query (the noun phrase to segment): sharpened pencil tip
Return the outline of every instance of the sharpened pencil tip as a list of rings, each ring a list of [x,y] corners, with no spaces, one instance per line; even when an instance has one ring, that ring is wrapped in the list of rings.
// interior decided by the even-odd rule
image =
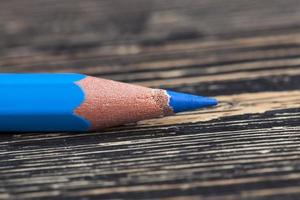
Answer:
[[[172,110],[176,113],[180,112],[189,111],[201,108],[207,107],[214,106],[218,104],[218,101],[214,98],[198,96],[184,93],[180,93],[171,91],[167,91],[167,93],[170,97],[170,100],[169,105],[174,109]]]

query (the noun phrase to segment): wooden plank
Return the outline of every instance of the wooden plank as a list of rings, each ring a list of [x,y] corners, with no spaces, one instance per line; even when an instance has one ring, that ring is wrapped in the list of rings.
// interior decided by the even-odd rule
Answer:
[[[21,1],[12,0],[0,2],[0,72],[78,72],[116,80],[198,94],[216,96],[221,102],[217,108],[196,111],[160,119],[149,120],[92,133],[38,133],[14,134],[2,133],[0,139],[0,199],[190,199],[203,199],[207,200],[228,199],[298,199],[300,194],[299,150],[300,146],[300,95],[299,2],[294,0],[279,1],[267,0],[242,1],[236,0],[221,1],[173,0],[145,0],[111,1],[47,0],[42,2],[37,0]]]

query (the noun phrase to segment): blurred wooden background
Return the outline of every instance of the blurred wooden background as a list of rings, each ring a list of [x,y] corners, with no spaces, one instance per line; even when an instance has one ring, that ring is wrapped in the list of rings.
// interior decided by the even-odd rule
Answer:
[[[38,133],[16,134],[0,133],[0,199],[166,199],[170,200],[193,199],[300,199],[300,5],[300,0],[254,0],[250,1],[236,0],[114,0],[107,1],[83,0],[47,0],[7,1],[1,0],[0,5],[0,72],[76,72],[154,87],[165,88],[202,95],[216,96],[221,102],[217,108],[192,112],[162,119],[147,120],[139,123],[94,133]]]

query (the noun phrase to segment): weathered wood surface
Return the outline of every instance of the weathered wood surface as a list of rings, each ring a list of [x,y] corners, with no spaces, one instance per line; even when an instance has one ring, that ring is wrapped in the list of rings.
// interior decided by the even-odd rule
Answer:
[[[175,199],[300,199],[300,22],[300,1],[292,0],[279,1],[201,0],[151,0],[112,0],[108,1],[78,0],[32,0],[22,1],[0,1],[0,72],[77,72],[155,87],[165,88],[205,95],[217,96],[221,103],[217,108],[192,112],[162,119],[147,120],[134,125],[129,125],[95,133],[76,134],[72,133],[38,133],[16,134],[0,133],[0,199]]]

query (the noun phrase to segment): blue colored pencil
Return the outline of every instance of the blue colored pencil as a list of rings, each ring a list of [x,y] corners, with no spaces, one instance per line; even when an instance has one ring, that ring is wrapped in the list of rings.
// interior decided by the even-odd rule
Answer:
[[[160,117],[173,114],[178,112],[182,112],[210,106],[214,106],[218,103],[216,99],[169,91],[158,89],[153,89],[135,85],[78,74],[0,74],[0,92],[2,95],[0,99],[0,131],[5,132],[82,132],[99,130],[105,128],[139,121],[145,119]]]

